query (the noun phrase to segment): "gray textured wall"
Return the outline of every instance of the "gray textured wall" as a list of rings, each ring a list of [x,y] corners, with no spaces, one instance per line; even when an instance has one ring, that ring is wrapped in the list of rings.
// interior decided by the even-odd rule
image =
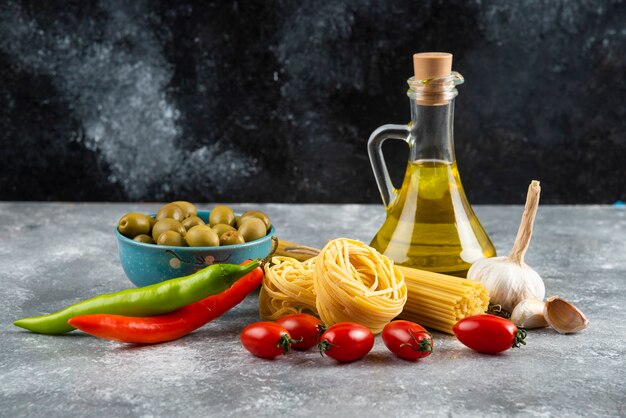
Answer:
[[[195,201],[325,201],[379,202],[364,143],[372,130],[384,123],[405,123],[409,116],[405,82],[411,73],[412,52],[441,49],[455,53],[455,68],[467,78],[457,100],[456,136],[458,160],[464,184],[473,203],[520,203],[531,178],[543,180],[543,202],[572,203],[626,201],[626,111],[626,4],[622,1],[358,1],[195,2],[185,1],[80,1],[69,2],[3,1],[0,10],[0,199],[69,200],[164,200],[177,198]],[[402,177],[406,150],[398,143],[386,147],[394,178]]]

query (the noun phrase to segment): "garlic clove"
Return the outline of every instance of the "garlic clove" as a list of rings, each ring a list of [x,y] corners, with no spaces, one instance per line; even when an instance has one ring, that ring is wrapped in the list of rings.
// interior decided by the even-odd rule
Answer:
[[[542,300],[536,299],[525,299],[515,306],[511,314],[510,320],[516,324],[519,327],[527,329],[546,327],[548,324],[545,318],[544,313],[545,304]]]
[[[586,316],[575,306],[571,303],[557,296],[551,296],[545,301],[544,316],[549,325],[559,333],[564,334],[577,332],[587,328],[589,322]]]

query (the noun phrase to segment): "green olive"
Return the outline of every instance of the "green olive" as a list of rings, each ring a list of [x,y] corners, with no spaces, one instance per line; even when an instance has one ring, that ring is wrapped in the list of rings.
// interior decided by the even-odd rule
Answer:
[[[148,216],[150,223],[150,228],[152,229],[156,222],[157,222],[156,218],[152,216]]]
[[[234,225],[235,219],[234,211],[230,207],[222,205],[218,205],[210,212],[209,221],[211,227],[212,227],[218,224],[223,224]]]
[[[246,219],[251,218],[257,218],[262,220],[266,225],[266,230],[269,230],[271,226],[270,220],[268,216],[263,212],[255,210],[251,210],[253,211],[248,211],[241,215],[239,223],[243,223]]]
[[[174,201],[176,202],[171,202],[176,205],[182,208],[186,218],[188,217],[197,215],[197,208],[192,203],[185,201]]]
[[[227,245],[244,244],[245,240],[243,236],[236,230],[231,230],[233,231],[228,231],[221,235],[219,241],[221,246],[222,245]]]
[[[238,215],[236,216],[235,217],[235,222],[233,226],[237,228],[240,226],[241,222],[241,217],[242,216]]]
[[[197,225],[205,225],[205,222],[200,218],[196,216],[190,216],[182,221],[182,225],[188,230]]]
[[[170,230],[178,233],[182,236],[185,236],[186,230],[180,222],[174,219],[168,218],[158,220],[152,229],[152,236],[154,240],[158,242],[159,236],[166,231]]]
[[[158,245],[171,246],[185,246],[185,241],[182,235],[177,232],[171,230],[167,230],[159,235],[157,242]]]
[[[157,213],[156,218],[158,220],[164,219],[166,218],[170,218],[174,219],[178,221],[182,221],[185,217],[185,213],[183,209],[179,206],[173,203],[169,203],[161,207]]]
[[[136,212],[132,212],[125,215],[119,220],[118,225],[118,229],[121,234],[127,237],[132,238],[138,235],[142,234],[146,234],[150,232],[150,220],[148,216]]]
[[[242,221],[241,225],[238,230],[241,235],[242,235],[246,242],[249,242],[261,238],[265,236],[267,231],[266,229],[266,225],[261,219],[255,218],[249,218]]]
[[[235,230],[237,229],[232,226],[225,224],[218,224],[212,227],[212,228],[216,233],[220,238],[225,232],[232,231],[237,231]]]
[[[133,240],[138,242],[150,244],[155,244],[155,242],[152,237],[146,234],[141,234],[134,237]]]
[[[192,247],[219,246],[219,239],[216,233],[209,227],[205,225],[198,225],[191,228],[186,234],[185,239],[188,245]]]

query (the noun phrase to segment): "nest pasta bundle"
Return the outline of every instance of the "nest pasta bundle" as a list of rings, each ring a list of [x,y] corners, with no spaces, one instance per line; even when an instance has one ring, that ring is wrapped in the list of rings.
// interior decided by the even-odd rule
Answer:
[[[407,299],[407,290],[402,272],[396,267],[392,261],[372,248],[358,241],[342,238],[329,242],[316,257],[302,263],[289,257],[273,257],[271,266],[265,266],[266,276],[264,280],[259,302],[261,316],[265,319],[274,319],[289,313],[307,311],[317,313],[320,318],[329,325],[345,321],[355,321],[369,328],[374,333],[380,333],[385,325],[401,313]]]
[[[483,313],[488,309],[489,295],[485,287],[478,282],[446,275],[400,266],[397,267],[404,275],[408,293],[408,300],[400,317],[409,320],[416,322],[424,326],[452,334],[452,328],[460,319]]]
[[[401,313],[407,298],[407,291],[402,273],[395,267],[393,261],[379,253],[374,249],[358,241],[346,239],[339,239],[330,242],[321,250],[315,261],[316,273],[314,277],[315,290],[317,294],[316,306],[321,319],[328,324],[350,321],[355,321],[368,327],[374,333],[380,333],[385,325]]]
[[[261,318],[265,320],[274,320],[289,314],[305,312],[318,316],[316,305],[316,296],[314,288],[313,279],[315,272],[313,259],[302,262],[290,257],[276,256],[271,259],[271,265],[265,265],[265,273],[259,298],[259,309]]]

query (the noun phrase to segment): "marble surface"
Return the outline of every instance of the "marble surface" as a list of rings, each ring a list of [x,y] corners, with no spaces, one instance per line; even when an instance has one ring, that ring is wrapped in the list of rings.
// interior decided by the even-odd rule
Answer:
[[[450,416],[454,417],[497,416],[624,416],[626,412],[625,334],[626,209],[606,206],[541,207],[527,260],[544,278],[548,295],[557,294],[575,302],[590,318],[590,327],[580,334],[564,336],[548,329],[530,332],[527,346],[495,356],[480,355],[462,346],[454,337],[435,332],[435,354],[414,364],[392,357],[378,337],[373,350],[364,360],[341,366],[313,351],[267,361],[254,358],[242,349],[237,336],[243,327],[258,318],[256,294],[222,317],[179,341],[153,346],[130,346],[101,340],[76,332],[61,336],[35,335],[13,327],[10,323],[19,317],[47,313],[93,295],[130,287],[118,262],[113,226],[120,216],[129,210],[152,211],[157,204],[52,204],[0,202],[0,395],[0,417],[142,416]],[[343,236],[369,241],[385,215],[379,205],[255,205],[270,214],[282,239],[320,247],[328,239]],[[476,211],[500,253],[505,253],[512,245],[522,208],[518,206],[477,206]],[[251,205],[232,205],[239,210]]]

